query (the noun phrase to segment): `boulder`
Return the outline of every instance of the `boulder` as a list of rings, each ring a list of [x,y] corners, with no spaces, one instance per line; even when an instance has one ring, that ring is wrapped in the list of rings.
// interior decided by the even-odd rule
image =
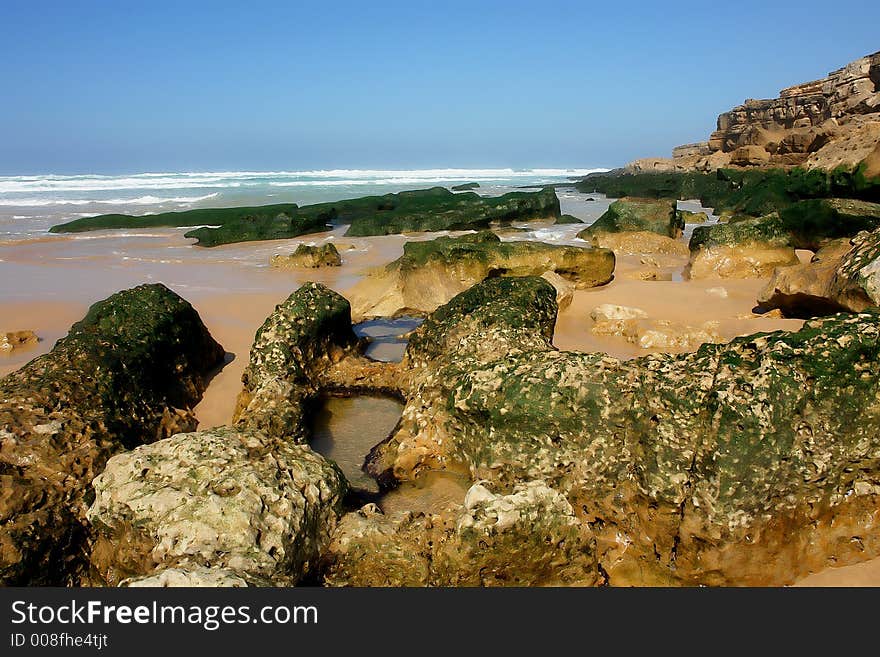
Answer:
[[[616,256],[631,255],[654,254],[685,256],[689,253],[687,246],[684,242],[648,231],[628,231],[617,233],[602,232],[590,235],[588,240],[594,248],[603,248],[612,250]]]
[[[342,259],[335,245],[330,243],[319,246],[300,244],[294,253],[289,255],[272,255],[270,262],[271,266],[282,269],[291,268],[309,268],[334,267],[342,265]]]
[[[336,522],[346,490],[345,480],[338,468],[305,446],[272,439],[258,431],[221,427],[206,431],[182,434],[111,457],[103,473],[94,479],[95,500],[87,513],[98,537],[90,560],[98,581],[113,585],[128,578],[152,575],[169,580],[168,569],[220,569],[228,571],[220,580],[205,579],[204,570],[196,570],[203,583],[227,583],[230,577],[243,580],[254,578],[280,585],[294,584],[311,571]]]
[[[636,231],[648,231],[674,239],[680,237],[685,224],[676,213],[675,201],[627,197],[614,202],[602,216],[577,236],[587,241],[599,233],[616,233]]]
[[[39,341],[38,336],[31,330],[23,330],[21,331],[0,332],[0,352],[7,352],[18,349],[36,345]]]
[[[358,341],[352,329],[350,305],[346,299],[321,284],[306,283],[278,305],[257,332],[251,349],[249,362],[242,376],[243,388],[239,395],[233,420],[237,426],[258,429],[276,438],[300,442],[307,440],[307,431],[304,421],[304,406],[316,397],[319,391],[317,376],[320,371],[358,351]]]
[[[685,273],[693,279],[758,278],[770,276],[776,267],[792,266],[799,263],[789,232],[777,214],[764,217],[695,228],[689,244],[690,258]]]
[[[686,224],[702,224],[709,221],[708,215],[704,212],[695,212],[678,209],[676,211],[682,221]]]
[[[770,162],[771,155],[763,146],[753,145],[745,145],[736,149],[731,153],[730,160],[730,164],[736,166],[747,166],[764,165]]]
[[[612,279],[615,262],[614,254],[609,250],[557,245],[528,241],[502,241],[489,231],[457,237],[442,237],[428,241],[411,241],[404,244],[404,256],[374,271],[350,290],[354,314],[356,318],[421,314],[433,311],[459,293],[486,278],[531,275],[539,276],[547,272],[555,273],[554,281],[561,279],[579,289],[603,285]],[[566,294],[565,285],[558,288],[561,296]]]
[[[852,237],[862,231],[869,231],[880,227],[880,204],[852,199],[826,198],[805,200],[798,202],[780,210],[779,215],[784,227],[792,236],[791,243],[795,248],[817,250],[830,240],[846,237]]]
[[[566,498],[540,480],[519,483],[507,494],[494,492],[492,483],[480,482],[469,488],[462,511],[433,515],[401,513],[386,517],[374,504],[343,517],[328,549],[325,583],[331,586],[531,586],[597,585],[603,582],[595,556],[595,540],[588,526],[580,522]]]
[[[864,313],[813,320],[796,332],[759,333],[724,344],[705,344],[696,353],[654,355],[623,361],[600,354],[558,352],[550,344],[556,314],[552,287],[536,278],[490,279],[461,294],[430,316],[411,338],[405,360],[413,381],[398,431],[370,455],[368,468],[390,481],[412,479],[420,470],[463,465],[491,491],[508,491],[534,480],[565,496],[577,519],[590,527],[596,539],[598,563],[613,583],[783,585],[830,563],[844,564],[880,555],[877,527],[880,490],[875,454],[880,447],[880,358],[880,313]]]
[[[90,533],[85,516],[89,485],[111,456],[126,449],[195,428],[196,422],[192,409],[199,401],[212,371],[222,363],[225,351],[212,337],[191,305],[161,284],[153,284],[122,291],[92,306],[85,317],[48,352],[0,380],[0,517],[4,525],[0,537],[0,581],[7,585],[69,585],[78,583],[86,569]]]

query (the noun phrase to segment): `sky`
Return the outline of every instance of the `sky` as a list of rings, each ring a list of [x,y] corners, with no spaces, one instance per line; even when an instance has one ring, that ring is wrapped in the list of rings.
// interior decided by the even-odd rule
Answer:
[[[466,167],[613,167],[642,156],[668,156],[674,145],[707,139],[719,114],[749,98],[775,97],[782,87],[820,77],[858,57],[880,50],[880,2],[853,0],[843,5],[814,2],[662,2],[429,2],[344,2],[242,1],[56,2],[1,0],[0,15],[0,175],[48,173],[124,173],[160,171]]]

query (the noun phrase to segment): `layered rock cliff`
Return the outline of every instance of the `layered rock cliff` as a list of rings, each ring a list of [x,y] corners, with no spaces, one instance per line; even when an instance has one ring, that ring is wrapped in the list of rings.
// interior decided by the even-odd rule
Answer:
[[[878,169],[873,175],[880,174],[880,51],[854,61],[818,80],[795,85],[782,90],[777,99],[749,100],[717,117],[717,128],[706,141],[673,148],[672,159],[650,158],[635,161],[627,166],[630,171],[711,170],[728,166],[801,166],[830,169],[840,166],[853,167],[863,162]]]

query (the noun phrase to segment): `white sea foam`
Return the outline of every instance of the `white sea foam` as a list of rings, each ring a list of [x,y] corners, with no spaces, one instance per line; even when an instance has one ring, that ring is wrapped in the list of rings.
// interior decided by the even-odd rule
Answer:
[[[146,195],[134,198],[88,199],[18,198],[0,198],[0,206],[31,207],[65,205],[72,205],[76,206],[93,204],[114,205],[158,205],[166,203],[193,203],[216,197],[220,193],[213,193],[199,196],[161,197],[150,195]]]
[[[87,175],[0,176],[0,194],[87,191],[182,189],[217,189],[264,185],[273,182],[285,183],[291,186],[319,184],[323,181],[334,184],[402,184],[432,182],[578,177],[606,169],[586,168],[554,169],[548,168],[526,169],[497,168],[491,169],[439,168],[433,169],[399,170],[347,169],[290,171],[236,171],[214,172],[148,173],[118,176]]]

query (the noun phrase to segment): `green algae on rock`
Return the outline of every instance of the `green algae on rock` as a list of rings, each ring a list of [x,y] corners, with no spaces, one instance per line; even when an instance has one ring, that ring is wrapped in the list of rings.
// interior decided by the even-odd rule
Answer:
[[[605,355],[558,352],[550,344],[555,313],[552,291],[540,278],[486,280],[439,309],[412,336],[407,356],[415,377],[398,432],[371,454],[373,472],[398,481],[412,478],[418,470],[465,463],[474,478],[505,492],[524,482],[539,480],[565,496],[581,522],[588,524],[596,538],[598,562],[614,583],[624,583],[635,572],[650,573],[650,581],[695,584],[783,584],[834,561],[846,563],[880,554],[880,536],[873,529],[878,521],[880,432],[880,313],[842,315],[807,323],[801,331],[757,334],[683,355],[654,355],[623,362]]]
[[[317,395],[319,389],[315,374],[318,369],[338,361],[357,350],[358,340],[352,328],[350,305],[343,297],[318,283],[307,283],[298,289],[270,315],[258,331],[251,349],[249,362],[242,377],[243,389],[238,398],[234,421],[238,426],[256,428],[274,437],[303,442],[307,439],[303,406]]]
[[[607,211],[592,224],[577,235],[582,239],[589,239],[594,235],[601,233],[611,233],[647,231],[673,238],[681,237],[685,221],[677,214],[674,201],[643,198],[626,197],[612,203]]]
[[[553,188],[548,187],[534,192],[515,191],[496,197],[483,197],[473,192],[454,193],[444,187],[436,187],[431,189],[403,192],[376,197],[376,207],[370,212],[361,212],[351,217],[347,236],[369,236],[445,230],[472,230],[485,229],[496,223],[502,225],[515,221],[525,221],[537,219],[551,219],[561,216],[559,202]],[[347,219],[341,215],[339,220],[343,223]]]
[[[180,434],[111,458],[102,474],[94,479],[95,499],[87,514],[98,536],[90,561],[99,582],[114,585],[129,578],[142,578],[172,568],[207,576],[198,570],[209,568],[214,576],[235,577],[252,584],[293,585],[312,571],[341,511],[347,483],[337,467],[305,446],[269,438],[263,432],[220,427],[206,431]],[[193,584],[191,575],[180,578],[182,584]]]
[[[153,284],[122,291],[92,306],[84,319],[73,325],[70,331],[53,349],[0,380],[0,477],[4,493],[0,498],[0,513],[5,525],[0,537],[0,579],[5,585],[76,584],[84,572],[89,529],[84,516],[88,484],[114,453],[196,427],[192,409],[200,399],[211,371],[222,363],[224,349],[213,340],[193,307],[161,284]]]
[[[556,245],[530,241],[503,241],[489,230],[457,237],[441,237],[428,241],[411,241],[404,244],[404,255],[384,267],[375,270],[350,291],[355,317],[396,316],[404,314],[422,314],[430,312],[473,285],[487,278],[532,275],[539,276],[550,272],[560,276],[560,288],[566,283],[581,289],[606,284],[612,279],[615,263],[614,253],[606,249]]]

